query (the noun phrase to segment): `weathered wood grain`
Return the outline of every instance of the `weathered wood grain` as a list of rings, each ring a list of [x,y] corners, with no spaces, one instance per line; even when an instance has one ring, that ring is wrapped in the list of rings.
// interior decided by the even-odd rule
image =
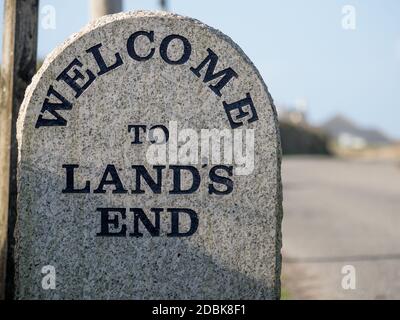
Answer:
[[[5,0],[4,17],[2,64],[1,70],[0,125],[0,241],[0,299],[4,299],[6,294],[12,296],[13,286],[13,234],[16,216],[16,195],[17,191],[16,182],[17,149],[16,132],[16,123],[20,105],[23,99],[25,90],[36,70],[38,15],[38,0]]]

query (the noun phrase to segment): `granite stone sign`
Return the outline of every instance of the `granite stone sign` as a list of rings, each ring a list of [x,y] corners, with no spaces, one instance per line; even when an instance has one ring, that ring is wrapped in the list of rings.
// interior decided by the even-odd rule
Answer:
[[[27,90],[18,119],[18,191],[17,220],[15,228],[14,269],[15,298],[22,299],[278,299],[280,294],[281,234],[282,202],[280,172],[280,139],[275,108],[261,76],[242,50],[226,36],[196,20],[172,14],[140,11],[106,16],[92,23],[70,38],[48,56]]]

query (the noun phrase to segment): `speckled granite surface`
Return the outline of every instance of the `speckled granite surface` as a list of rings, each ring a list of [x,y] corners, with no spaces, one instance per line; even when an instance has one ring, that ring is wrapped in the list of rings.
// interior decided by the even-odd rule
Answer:
[[[107,16],[89,25],[69,39],[48,57],[27,91],[18,120],[19,161],[18,168],[18,217],[16,229],[16,299],[276,299],[280,294],[281,205],[280,146],[276,113],[270,95],[258,72],[238,46],[220,32],[192,19],[167,13],[134,12]],[[136,181],[132,165],[144,165],[154,179],[156,171],[146,160],[146,143],[132,145],[132,135],[128,131],[128,125],[168,125],[170,121],[177,121],[178,128],[203,129],[253,129],[255,134],[254,169],[249,175],[231,175],[232,191],[225,194],[210,194],[210,171],[214,165],[193,165],[199,173],[197,190],[189,194],[171,193],[174,171],[169,168],[162,169],[162,185],[158,194],[142,179],[143,193],[133,192]],[[143,236],[133,236],[136,212],[131,208],[141,208],[154,226],[156,217],[154,208],[160,208],[160,229],[151,235],[141,221],[137,225]],[[196,220],[188,219],[189,215],[180,213],[179,230],[197,229],[189,236],[168,236],[174,223],[170,208],[188,208],[196,213]],[[42,267],[53,265],[56,271],[55,290],[42,289]],[[244,104],[228,113],[226,107],[246,98],[250,96],[255,110]],[[234,70],[227,84],[219,83],[225,74],[217,76],[217,72],[227,68]],[[219,58],[214,69],[210,68],[211,59],[201,66],[211,52]],[[100,208],[120,208],[114,212],[102,220]],[[192,177],[186,173],[182,178],[182,186],[190,187]],[[74,193],[68,188],[68,171],[73,174]],[[101,223],[114,232],[113,237],[102,232]],[[216,189],[223,190],[226,185],[214,183]],[[227,170],[219,174],[228,178]]]

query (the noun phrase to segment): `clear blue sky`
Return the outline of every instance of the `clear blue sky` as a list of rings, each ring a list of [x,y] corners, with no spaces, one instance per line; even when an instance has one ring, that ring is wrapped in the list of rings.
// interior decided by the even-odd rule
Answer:
[[[169,6],[171,11],[196,18],[222,31],[239,44],[259,69],[277,104],[293,105],[296,100],[305,98],[309,105],[309,116],[313,123],[318,123],[337,113],[341,113],[362,125],[381,129],[393,137],[400,139],[400,0],[246,0],[170,0]],[[41,6],[50,4],[56,8],[56,30],[39,29],[39,57],[43,58],[56,46],[87,23],[89,18],[89,3],[84,0],[40,0]],[[342,9],[343,5],[353,5],[356,10],[356,30],[346,30],[342,28]],[[124,10],[147,9],[158,9],[158,0],[124,0]],[[1,17],[5,0],[1,0]]]

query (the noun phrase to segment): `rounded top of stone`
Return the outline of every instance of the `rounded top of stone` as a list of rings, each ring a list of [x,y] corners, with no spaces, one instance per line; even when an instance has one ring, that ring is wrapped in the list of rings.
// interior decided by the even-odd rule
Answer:
[[[70,36],[61,44],[54,49],[52,51],[45,59],[41,67],[33,78],[32,83],[35,83],[36,78],[40,77],[41,72],[46,69],[47,66],[52,63],[59,54],[82,36],[98,28],[100,28],[108,24],[120,21],[132,19],[160,19],[158,18],[190,22],[197,26],[197,27],[207,29],[216,34],[230,44],[247,62],[253,66],[255,70],[262,80],[258,70],[240,47],[228,36],[219,30],[208,25],[194,18],[164,11],[137,10],[137,11],[124,12],[103,16],[90,22],[79,31]]]
[[[213,33],[230,45],[247,64],[251,66],[255,74],[267,93],[271,108],[276,118],[277,113],[272,98],[264,81],[260,73],[253,63],[240,47],[228,36],[219,30],[212,27],[196,19],[189,17],[165,11],[159,11],[137,10],[138,11],[123,12],[104,16],[90,22],[79,31],[71,35],[61,44],[54,49],[48,55],[39,69],[32,79],[31,83],[26,89],[23,102],[21,106],[17,122],[17,139],[19,142],[22,137],[22,130],[27,108],[29,104],[32,95],[42,77],[45,72],[61,53],[81,38],[91,32],[115,22],[126,21],[133,19],[160,19],[180,21],[190,22],[195,26],[201,29],[205,29]],[[275,125],[278,126],[277,120]]]
[[[17,298],[48,298],[209,299],[278,298],[279,294],[282,202],[280,176],[280,147],[278,123],[273,103],[266,86],[257,70],[240,48],[226,35],[194,19],[165,12],[137,11],[106,16],[92,22],[68,39],[48,56],[26,92],[19,116],[17,130],[19,154],[17,175],[18,185],[15,268]],[[39,285],[42,265],[57,265],[57,290],[43,290]],[[159,270],[175,276],[159,278]]]

